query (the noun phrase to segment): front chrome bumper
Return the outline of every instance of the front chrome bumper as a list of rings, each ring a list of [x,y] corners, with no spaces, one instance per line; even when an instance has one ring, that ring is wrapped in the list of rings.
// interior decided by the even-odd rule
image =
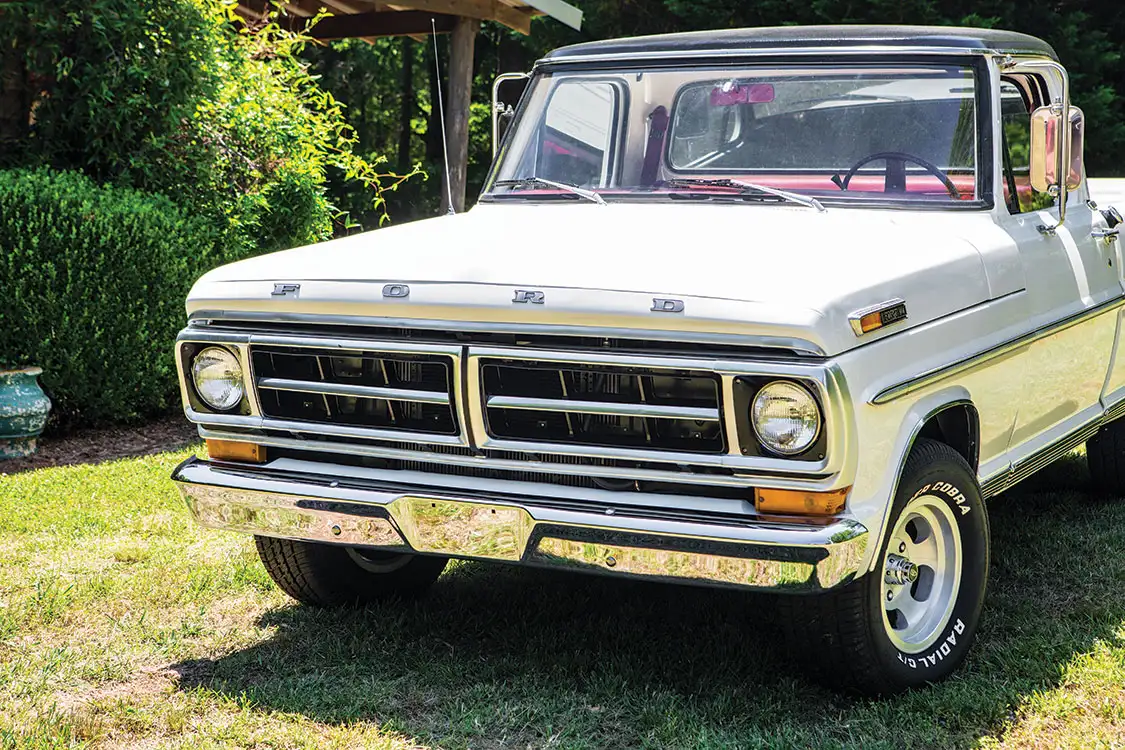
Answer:
[[[805,524],[732,517],[698,520],[638,507],[590,508],[572,501],[477,491],[456,492],[395,482],[342,477],[333,481],[318,475],[189,459],[172,472],[194,517],[203,526],[292,539],[525,564],[710,585],[813,593],[842,585],[856,576],[868,542],[868,531],[856,521],[844,519]]]

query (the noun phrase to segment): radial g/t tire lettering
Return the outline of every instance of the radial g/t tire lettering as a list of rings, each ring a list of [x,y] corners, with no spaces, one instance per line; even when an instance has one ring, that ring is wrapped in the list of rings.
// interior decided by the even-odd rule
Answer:
[[[781,599],[782,623],[794,655],[811,676],[834,688],[871,695],[887,695],[946,679],[962,663],[972,644],[980,618],[988,575],[990,542],[987,513],[974,472],[961,455],[945,444],[920,438],[906,461],[873,571],[835,591],[817,595],[793,595]]]

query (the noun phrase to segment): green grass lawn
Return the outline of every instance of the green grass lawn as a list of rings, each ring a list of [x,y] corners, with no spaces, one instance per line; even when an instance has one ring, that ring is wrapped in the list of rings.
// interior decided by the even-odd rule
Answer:
[[[991,504],[994,545],[992,582],[977,647],[955,680],[885,702],[841,697],[805,682],[779,644],[785,623],[774,620],[770,597],[468,563],[452,566],[425,601],[328,613],[294,605],[272,586],[246,536],[196,529],[167,476],[185,452],[92,466],[74,466],[0,478],[0,747],[272,747],[472,748],[795,747],[1125,746],[1125,503],[1102,504],[1085,493],[1084,463],[1075,456]]]

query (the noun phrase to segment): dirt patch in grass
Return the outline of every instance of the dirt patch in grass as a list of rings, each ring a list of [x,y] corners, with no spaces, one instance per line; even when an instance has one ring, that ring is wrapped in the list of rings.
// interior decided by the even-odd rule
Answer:
[[[39,441],[39,451],[28,457],[0,461],[0,474],[13,474],[42,468],[80,464],[95,464],[122,458],[154,454],[183,448],[199,440],[197,429],[179,414],[140,425],[84,429],[66,435],[42,437]]]

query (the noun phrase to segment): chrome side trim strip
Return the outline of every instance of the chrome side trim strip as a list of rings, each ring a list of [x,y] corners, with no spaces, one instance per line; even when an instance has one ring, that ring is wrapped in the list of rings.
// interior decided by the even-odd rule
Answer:
[[[327,486],[298,476],[280,476],[261,470],[228,470],[192,457],[176,468],[173,475],[193,516],[202,526],[319,542],[480,559],[745,588],[778,588],[788,592],[815,592],[832,588],[854,579],[868,542],[867,530],[855,520],[843,518],[821,525],[784,523],[753,517],[727,523],[717,520],[701,522],[658,517],[639,509],[629,514],[611,515],[499,494],[433,492],[428,488],[380,482]]]
[[[710,421],[720,421],[719,409],[683,407],[644,403],[620,403],[503,396],[492,396],[487,399],[487,408],[496,408],[633,417],[645,417]]]
[[[257,378],[257,388],[293,392],[304,392],[337,396],[366,398],[446,405],[450,403],[449,395],[445,392],[412,390],[370,386],[360,386],[347,384],[274,378]]]
[[[982,365],[993,359],[1004,355],[1046,337],[1062,331],[1125,305],[1125,295],[1120,295],[1088,309],[1080,311],[1060,320],[1046,325],[948,364],[934,368],[924,373],[882,390],[871,399],[872,404],[881,405]]]
[[[1115,403],[1106,410],[1103,420],[1103,424],[1107,424],[1125,415],[1125,397],[1123,399]]]
[[[671,463],[668,470],[581,464],[556,463],[534,460],[514,460],[472,455],[458,455],[358,443],[337,443],[241,432],[231,432],[199,426],[200,438],[247,442],[270,447],[387,459],[489,470],[554,475],[570,475],[711,486],[801,489],[816,491],[837,489],[838,476],[805,476],[777,473],[715,474],[694,472],[677,468]],[[668,456],[661,459],[667,463]]]
[[[1105,412],[1086,424],[1081,426],[1049,445],[1011,465],[1008,470],[1000,472],[984,481],[981,485],[982,495],[986,498],[992,497],[1010,488],[1031,476],[1048,465],[1068,454],[1096,434],[1101,427],[1109,421]]]

